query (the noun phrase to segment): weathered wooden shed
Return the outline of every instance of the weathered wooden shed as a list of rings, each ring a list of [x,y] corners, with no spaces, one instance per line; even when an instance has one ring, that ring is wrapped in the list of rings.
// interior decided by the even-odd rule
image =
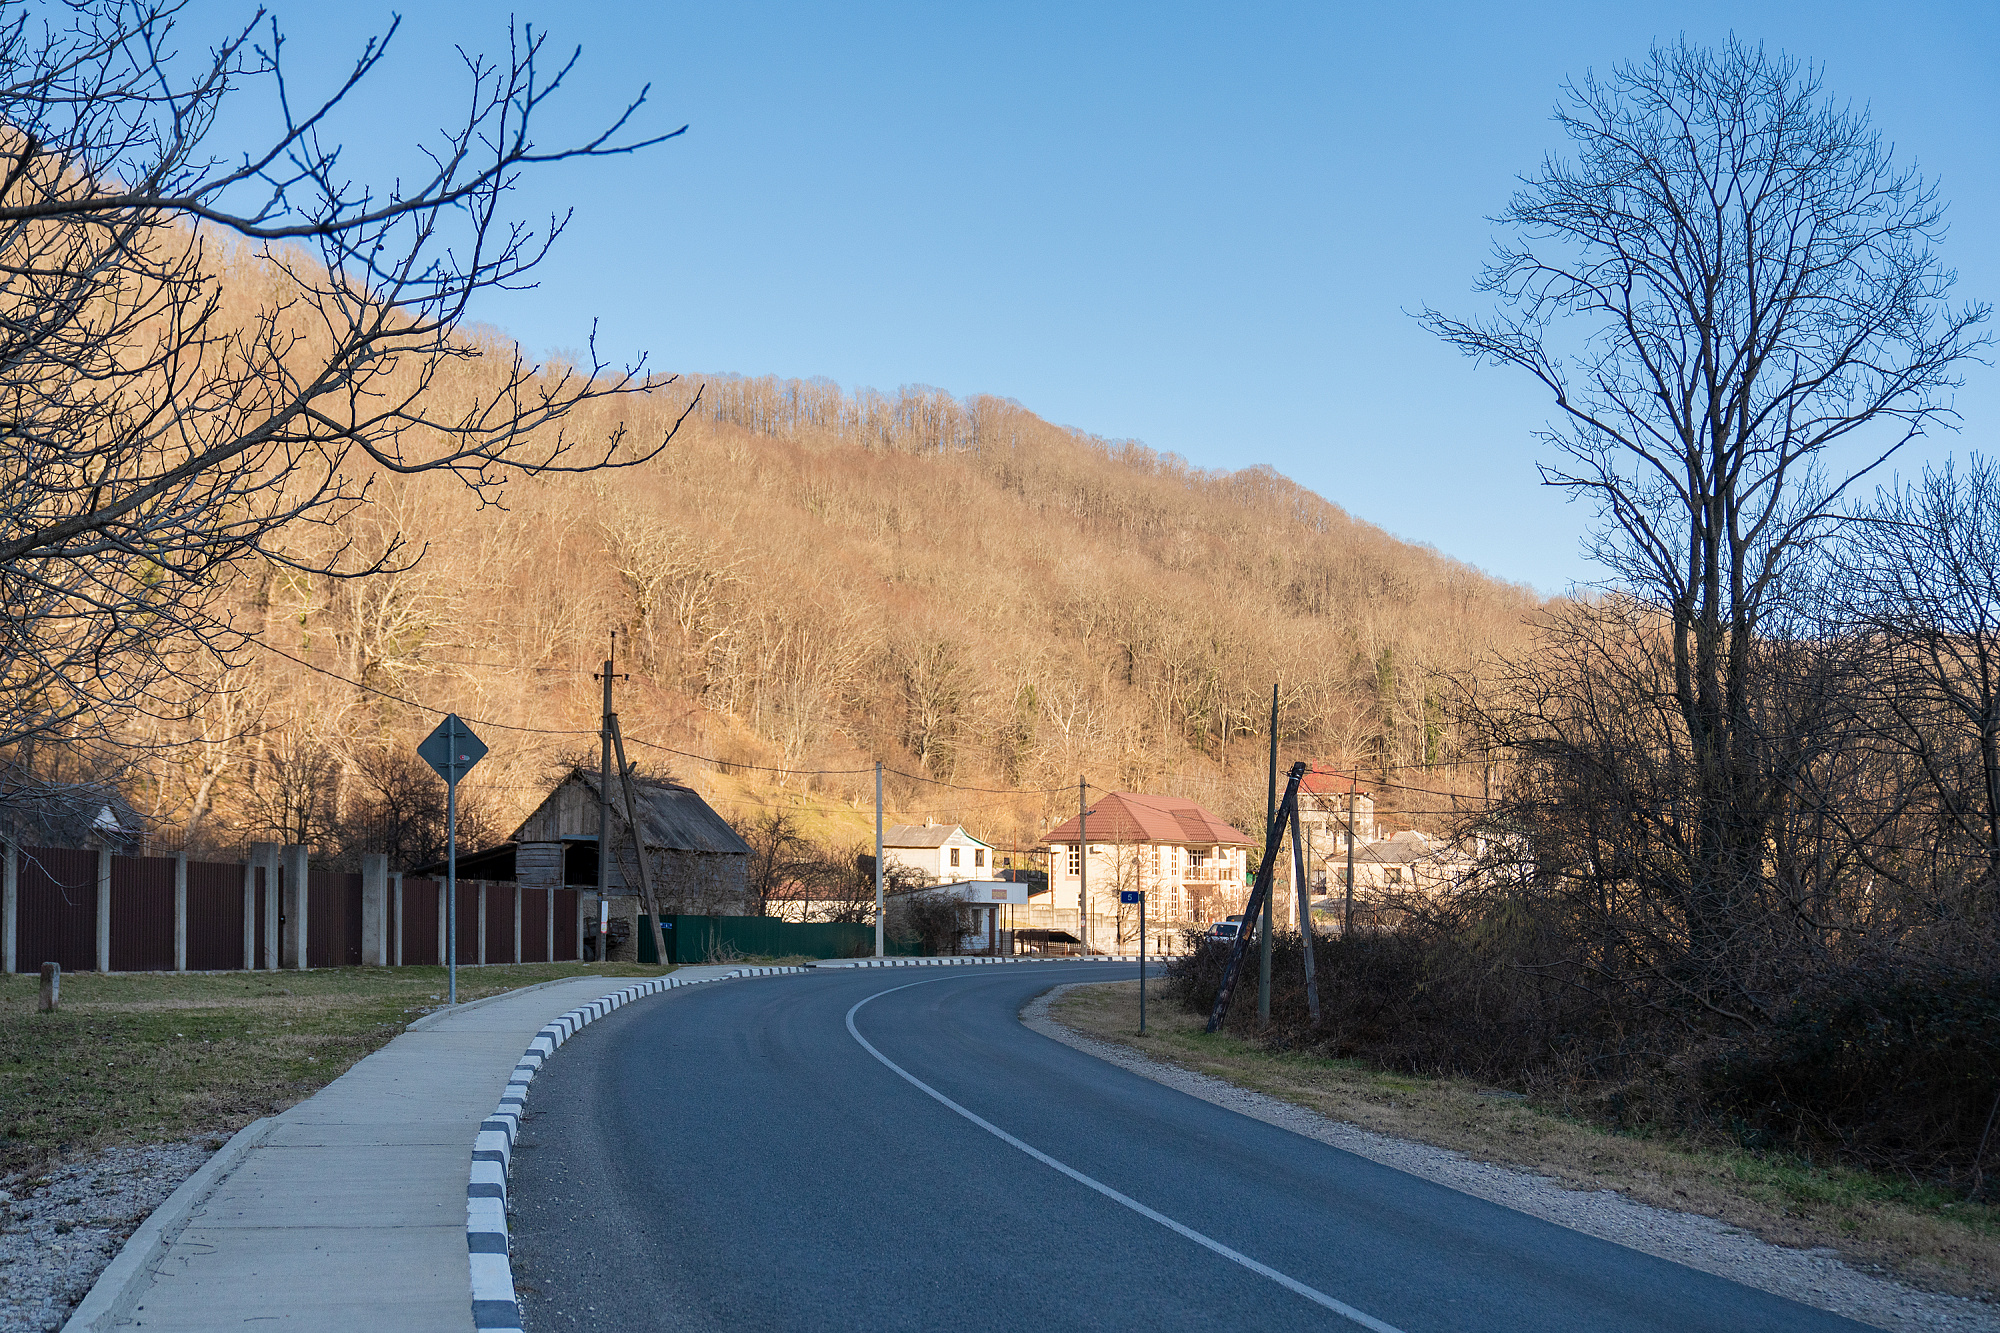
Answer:
[[[663,913],[739,915],[746,911],[750,847],[694,789],[664,779],[633,777],[635,802]],[[524,886],[576,885],[578,872],[587,866],[590,886],[595,884],[601,805],[598,774],[579,768],[570,773],[514,833],[514,879]],[[615,783],[611,795],[609,897],[637,896],[641,883],[622,791]]]

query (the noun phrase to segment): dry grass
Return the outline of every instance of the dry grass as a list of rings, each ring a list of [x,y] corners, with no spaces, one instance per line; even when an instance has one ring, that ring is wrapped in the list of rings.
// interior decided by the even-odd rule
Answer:
[[[1576,1189],[1614,1189],[1646,1204],[1713,1216],[1774,1243],[1795,1247],[1830,1246],[1857,1266],[1886,1268],[1919,1285],[1992,1299],[2000,1282],[2000,1209],[1973,1204],[1923,1183],[1818,1166],[1778,1154],[1758,1154],[1617,1132],[1543,1109],[1524,1099],[1467,1082],[1386,1073],[1359,1062],[1271,1052],[1229,1034],[1208,1035],[1202,1019],[1157,1002],[1157,991],[1148,996],[1148,1036],[1137,1036],[1137,982],[1092,985],[1067,992],[1051,1008],[1056,1019],[1081,1033],[1134,1048],[1164,1063],[1216,1077],[1373,1131],[1448,1148],[1476,1159],[1528,1169]]]
[[[443,1002],[446,972],[441,966],[200,975],[79,973],[63,976],[59,1012],[36,1013],[38,976],[0,974],[0,1176],[38,1169],[55,1156],[122,1143],[163,1141],[208,1133],[219,1137],[304,1099]],[[673,969],[614,962],[460,967],[459,996],[463,1002],[558,978],[587,975],[654,976]]]

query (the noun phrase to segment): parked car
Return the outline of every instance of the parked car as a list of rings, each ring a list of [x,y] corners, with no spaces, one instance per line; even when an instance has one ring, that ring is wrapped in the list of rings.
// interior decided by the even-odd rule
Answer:
[[[1240,916],[1225,921],[1213,922],[1207,934],[1207,938],[1217,941],[1228,942],[1235,939],[1241,928]]]

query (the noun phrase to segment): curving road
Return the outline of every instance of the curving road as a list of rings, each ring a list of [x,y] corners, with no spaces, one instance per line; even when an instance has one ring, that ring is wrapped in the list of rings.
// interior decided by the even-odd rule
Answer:
[[[1091,1058],[1021,1027],[1018,1008],[1046,988],[1084,975],[1076,964],[840,971],[698,987],[634,1005],[584,1029],[537,1077],[511,1171],[516,1276],[528,1333],[576,1329],[1318,1329],[1388,1333],[1514,1330],[1856,1330],[1863,1326],[1487,1203],[1214,1106]],[[1137,968],[1092,965],[1090,979],[1131,978]]]

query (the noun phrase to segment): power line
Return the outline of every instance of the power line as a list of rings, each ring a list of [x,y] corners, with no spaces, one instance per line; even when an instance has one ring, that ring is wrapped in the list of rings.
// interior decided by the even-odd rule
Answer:
[[[637,737],[628,737],[634,744],[706,764],[722,770],[740,769],[796,776],[859,776],[873,773],[873,766],[856,769],[807,769],[756,764],[690,752]],[[415,709],[442,717],[451,712],[348,677],[336,671],[318,665],[249,635],[248,642],[318,674]],[[1038,789],[995,788],[968,786],[885,767],[883,771],[914,781],[962,791],[1015,796],[1044,796],[1067,790],[1067,786]],[[482,726],[528,734],[559,736],[597,736],[595,729],[551,729],[510,724],[487,718],[463,717],[464,721]]]

